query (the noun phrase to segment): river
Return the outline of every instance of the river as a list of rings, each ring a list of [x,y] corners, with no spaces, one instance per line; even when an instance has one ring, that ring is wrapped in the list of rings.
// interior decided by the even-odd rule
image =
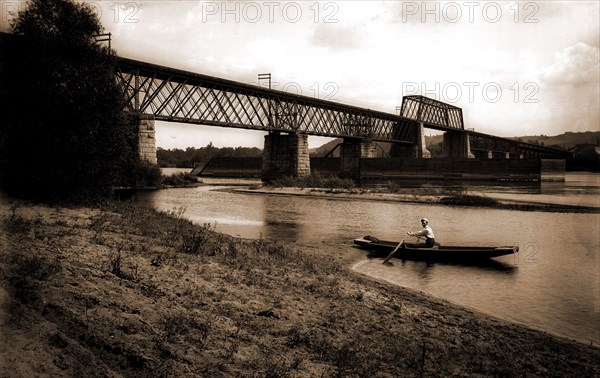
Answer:
[[[423,292],[491,315],[582,342],[600,344],[600,214],[536,212],[493,209],[450,207],[436,205],[247,194],[218,190],[253,182],[241,180],[230,180],[226,183],[205,181],[206,185],[195,188],[167,189],[141,195],[141,200],[148,201],[161,210],[185,209],[184,216],[199,224],[210,223],[217,231],[245,238],[270,238],[292,243],[326,243],[339,245],[339,253],[350,253],[355,250],[351,240],[366,235],[372,235],[382,239],[399,240],[406,231],[420,229],[419,218],[428,217],[437,239],[441,244],[495,245],[519,245],[519,255],[496,258],[495,263],[485,266],[468,266],[395,260],[392,266],[384,266],[381,259],[366,257],[354,266],[355,271],[399,285]],[[557,203],[596,205],[600,191],[600,174],[568,174],[566,182],[544,188],[542,184],[522,186],[521,185],[471,189],[518,200]]]

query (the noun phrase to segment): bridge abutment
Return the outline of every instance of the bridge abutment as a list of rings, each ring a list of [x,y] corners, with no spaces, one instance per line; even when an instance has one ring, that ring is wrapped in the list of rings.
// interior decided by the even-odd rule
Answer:
[[[308,135],[300,133],[281,134],[274,132],[265,136],[262,165],[262,181],[268,181],[280,177],[288,176],[297,177],[302,177],[310,175],[310,163],[308,147]]]
[[[142,161],[146,161],[154,165],[158,164],[157,160],[155,126],[155,122],[153,117],[142,116],[136,119],[139,125],[139,156]]]
[[[468,133],[464,132],[454,132],[448,131],[443,134],[443,157],[460,158],[469,158],[467,159],[475,158],[475,156],[472,152],[470,146],[470,141]]]

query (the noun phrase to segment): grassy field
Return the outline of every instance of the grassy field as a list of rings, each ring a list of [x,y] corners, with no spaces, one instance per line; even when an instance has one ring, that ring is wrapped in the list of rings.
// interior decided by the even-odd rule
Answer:
[[[340,245],[286,245],[263,239],[243,240],[214,232],[209,225],[195,226],[182,217],[184,208],[165,213],[129,202],[118,202],[85,208],[51,207],[26,203],[3,197],[1,201],[0,316],[2,324],[0,372],[3,377],[60,376],[86,376],[311,377],[490,376],[598,376],[600,372],[600,349],[492,318],[422,294],[357,275],[348,268],[358,257],[340,254]]]

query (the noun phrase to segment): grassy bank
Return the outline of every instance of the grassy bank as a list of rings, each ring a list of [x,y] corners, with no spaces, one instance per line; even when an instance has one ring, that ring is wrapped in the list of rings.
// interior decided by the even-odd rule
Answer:
[[[213,232],[209,225],[196,226],[181,218],[182,208],[166,214],[132,203],[111,203],[98,208],[53,208],[3,199],[1,205],[2,221],[0,271],[2,310],[2,376],[230,376],[290,377],[355,376],[598,376],[600,349],[570,341],[485,316],[420,294],[352,274],[341,245],[296,246],[279,244],[266,240],[242,240]]]
[[[281,177],[272,181],[266,185],[269,187],[276,188],[290,187],[303,188],[328,188],[333,189],[335,188],[340,189],[351,190],[355,188],[355,182],[349,178],[341,178],[336,175],[323,175],[318,172],[311,172],[310,176],[296,177]]]
[[[162,187],[183,187],[196,186],[201,182],[196,175],[194,175],[189,172],[181,172],[171,175],[162,175],[160,183]]]

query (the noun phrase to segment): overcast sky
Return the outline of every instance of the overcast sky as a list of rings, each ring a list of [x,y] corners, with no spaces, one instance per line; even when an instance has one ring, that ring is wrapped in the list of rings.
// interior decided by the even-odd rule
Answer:
[[[569,1],[494,1],[427,1],[131,1],[88,1],[97,11],[107,32],[113,33],[112,47],[122,56],[247,83],[257,82],[257,73],[271,73],[276,88],[393,113],[404,95],[421,94],[462,107],[466,127],[498,136],[554,135],[569,131],[600,130],[599,2]],[[216,146],[263,146],[262,132],[157,122],[157,145],[164,148],[202,147],[212,141]],[[2,1],[2,28],[10,17],[9,11],[19,5],[17,1]],[[310,138],[310,148],[322,143],[327,139]]]

